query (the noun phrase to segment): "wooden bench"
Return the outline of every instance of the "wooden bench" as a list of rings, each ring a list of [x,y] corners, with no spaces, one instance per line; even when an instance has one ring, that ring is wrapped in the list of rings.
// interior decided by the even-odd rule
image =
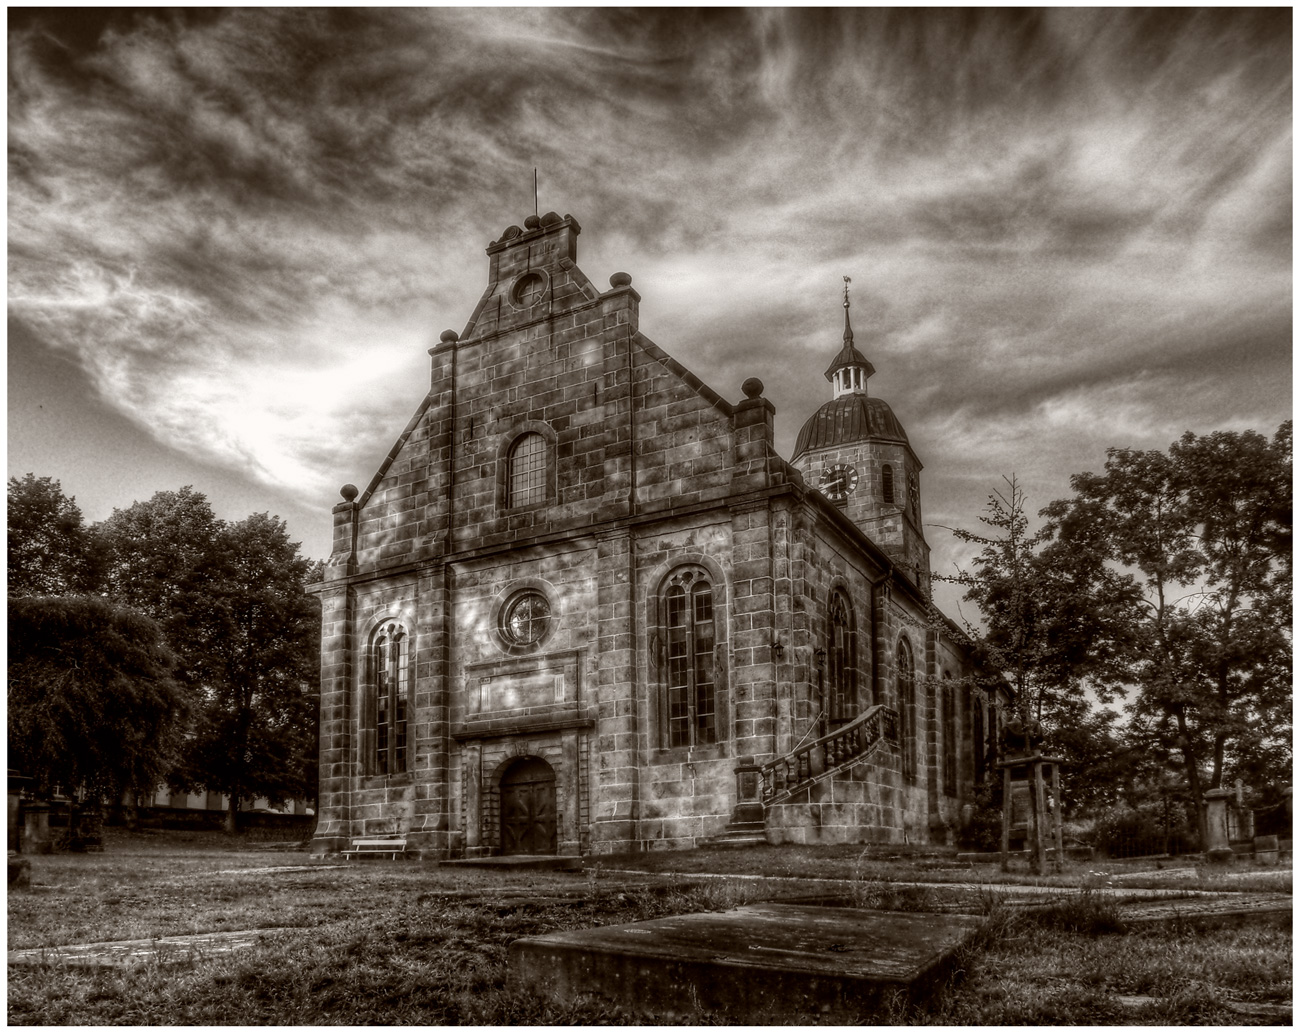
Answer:
[[[341,852],[345,858],[350,859],[354,856],[365,857],[382,857],[386,856],[394,860],[406,853],[406,837],[380,837],[354,840],[350,849]]]

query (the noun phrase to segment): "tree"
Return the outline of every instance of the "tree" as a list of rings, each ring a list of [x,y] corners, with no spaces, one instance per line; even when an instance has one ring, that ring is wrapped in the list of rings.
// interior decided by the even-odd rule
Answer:
[[[1126,590],[1114,601],[1122,617],[1094,646],[1093,654],[1110,651],[1096,669],[1100,681],[1134,686],[1129,733],[1157,751],[1179,753],[1192,800],[1199,801],[1206,788],[1221,786],[1228,763],[1258,752],[1261,746],[1289,767],[1291,650],[1290,551],[1291,428],[1284,423],[1271,442],[1255,432],[1219,432],[1199,438],[1189,432],[1167,452],[1109,449],[1103,474],[1082,473],[1070,479],[1075,498],[1055,502],[1043,511],[1062,550],[1098,556],[1125,569]],[[1204,818],[1197,807],[1199,839],[1205,844]],[[1209,764],[1209,787],[1205,787],[1203,768]]]
[[[989,530],[988,534],[949,528],[961,541],[981,547],[969,570],[937,577],[966,588],[963,599],[977,605],[983,624],[966,622],[966,633],[984,666],[1012,687],[1017,711],[1023,720],[1044,722],[1050,728],[1079,719],[1080,683],[1098,629],[1110,612],[1112,593],[1123,590],[1093,552],[1048,545],[1052,536],[1048,527],[1031,532],[1023,493],[1014,477],[1005,479],[1007,489],[990,494],[985,513],[978,518]]]
[[[149,615],[162,624],[171,635],[184,625],[184,614],[195,604],[190,595],[202,589],[193,577],[210,552],[221,524],[214,514],[205,496],[188,485],[175,492],[158,491],[147,502],[137,502],[125,509],[115,509],[110,517],[94,529],[106,549],[106,586],[113,599]]]
[[[298,555],[298,544],[290,542],[284,522],[264,514],[255,514],[240,522],[221,526],[208,559],[196,573],[208,588],[201,612],[190,613],[191,647],[202,689],[202,718],[196,729],[195,777],[207,787],[230,795],[229,829],[235,829],[239,799],[264,796],[276,802],[310,793],[301,759],[316,756],[315,719],[318,678],[320,621],[318,602],[304,591],[311,564]]]
[[[315,779],[306,778],[316,756],[315,721],[319,643],[319,605],[304,589],[311,568],[279,519],[259,513],[233,525],[216,518],[203,495],[187,487],[177,492],[162,492],[115,514],[101,526],[110,554],[108,586],[116,598],[134,601],[157,617],[180,660],[178,674],[196,698],[191,740],[184,765],[173,774],[176,783],[229,794],[228,830],[235,831],[241,800],[262,796],[277,802],[312,793]]]
[[[8,596],[13,597],[63,595],[94,591],[99,580],[100,560],[95,540],[84,527],[81,512],[74,499],[65,496],[58,481],[28,473],[22,479],[10,478],[8,482]]]
[[[37,792],[50,793],[56,785],[68,791],[85,790],[92,799],[120,800],[123,792],[153,791],[172,766],[185,730],[186,696],[170,675],[174,661],[156,624],[147,617],[96,597],[26,597],[9,601],[8,718],[10,764],[34,779]]]

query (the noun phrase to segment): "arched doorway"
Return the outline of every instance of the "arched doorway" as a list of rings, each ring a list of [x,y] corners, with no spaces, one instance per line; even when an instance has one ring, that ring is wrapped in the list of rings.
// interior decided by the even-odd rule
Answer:
[[[550,765],[539,757],[526,757],[513,762],[502,775],[500,782],[501,852],[506,855],[525,854],[556,854],[556,807],[555,774]]]

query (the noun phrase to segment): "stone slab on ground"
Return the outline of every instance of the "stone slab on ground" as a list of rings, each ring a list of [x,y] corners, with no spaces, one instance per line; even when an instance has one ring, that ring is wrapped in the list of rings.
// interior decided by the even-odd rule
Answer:
[[[703,913],[518,939],[509,948],[509,985],[558,1001],[570,1001],[581,995],[592,995],[665,1019],[701,1012],[722,1014],[734,1022],[759,1023],[812,1019],[849,1022],[868,1016],[899,993],[915,1001],[943,977],[956,949],[974,935],[985,921],[979,917],[763,903],[716,913]]]
[[[1246,923],[1261,923],[1289,928],[1292,924],[1292,900],[1290,895],[1233,893],[1217,898],[1178,899],[1125,904],[1120,912],[1121,919],[1129,929],[1186,924],[1198,927],[1219,927],[1240,925]]]
[[[1221,1003],[1227,1010],[1245,1017],[1274,1021],[1278,1025],[1290,1025],[1292,1017],[1292,1003],[1262,1003],[1224,999]],[[1114,1000],[1124,1008],[1137,1011],[1144,1010],[1163,1003],[1161,999],[1146,995],[1117,995]]]
[[[52,947],[9,950],[8,966],[58,965],[79,968],[97,968],[106,967],[125,968],[148,964],[171,965],[186,965],[253,946],[266,934],[274,930],[258,930],[210,933]]]

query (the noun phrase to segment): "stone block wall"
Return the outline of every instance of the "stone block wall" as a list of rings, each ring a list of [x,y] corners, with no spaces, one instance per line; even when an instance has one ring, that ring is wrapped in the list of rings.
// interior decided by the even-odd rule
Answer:
[[[639,297],[623,273],[598,292],[576,266],[577,221],[549,214],[525,229],[510,228],[489,247],[489,284],[461,335],[448,331],[431,351],[431,387],[367,487],[334,507],[335,540],[323,588],[320,844],[365,834],[401,832],[431,854],[485,853],[500,848],[499,778],[513,757],[544,758],[555,770],[560,851],[685,847],[723,830],[735,804],[735,758],[783,753],[807,733],[822,704],[815,655],[827,642],[827,602],[838,586],[854,608],[859,706],[890,702],[896,691],[895,646],[906,628],[917,666],[916,781],[906,780],[882,757],[866,778],[834,779],[805,803],[784,805],[776,826],[793,836],[840,837],[856,821],[890,838],[954,807],[943,792],[943,721],[925,677],[958,656],[927,631],[915,599],[888,597],[888,561],[830,518],[771,449],[773,409],[753,379],[733,406],[639,332]],[[664,734],[661,618],[656,601],[671,570],[686,562],[706,568],[715,590],[718,743],[669,748]],[[365,738],[359,731],[369,642],[378,621],[399,615],[414,643],[409,772],[388,776],[365,774]],[[553,628],[534,650],[517,650],[500,637],[501,608],[524,586],[543,591],[552,604]],[[548,453],[542,500],[511,506],[505,477],[510,446],[526,431],[542,435]],[[907,504],[906,472],[916,459],[893,446],[898,503]],[[886,454],[857,457],[869,493]],[[798,816],[822,833],[796,834]]]
[[[907,791],[901,786],[897,759],[886,753],[831,778],[822,780],[799,792],[789,800],[766,808],[767,837],[770,843],[829,844],[926,842],[924,824],[918,829],[915,816],[906,805]]]

